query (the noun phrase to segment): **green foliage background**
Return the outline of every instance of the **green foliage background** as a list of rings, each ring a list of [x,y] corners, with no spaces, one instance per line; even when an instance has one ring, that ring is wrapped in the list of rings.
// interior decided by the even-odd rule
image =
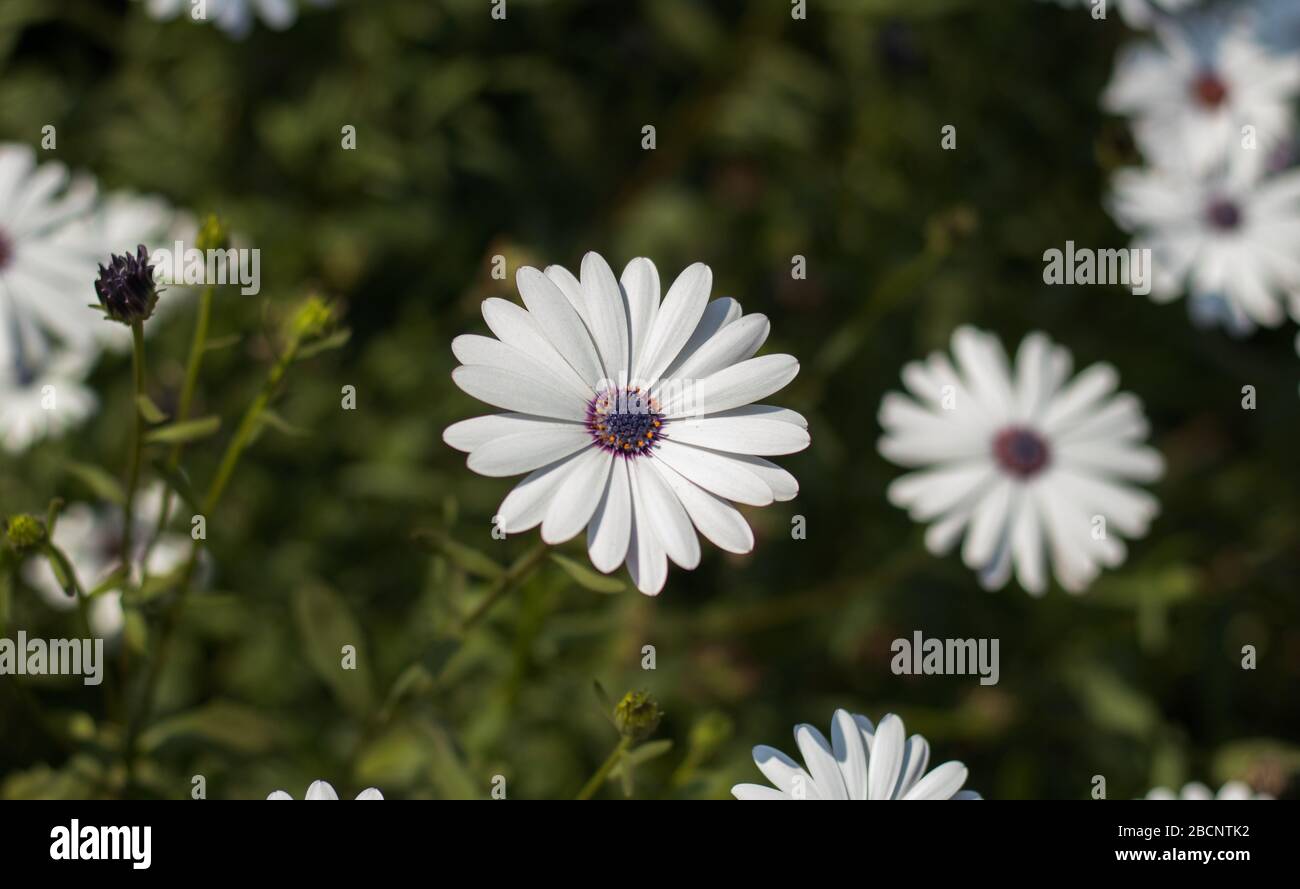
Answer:
[[[0,139],[36,144],[43,124],[58,127],[58,158],[114,187],[158,193],[198,213],[217,211],[262,254],[262,296],[218,295],[214,336],[239,335],[239,345],[209,355],[195,412],[223,415],[224,435],[189,450],[188,473],[206,484],[228,432],[266,374],[272,319],[312,290],[343,302],[350,344],[294,367],[276,410],[307,436],[268,431],[253,445],[210,528],[214,588],[191,598],[165,670],[142,769],[125,781],[117,666],[98,690],[71,680],[0,679],[0,796],[187,796],[198,773],[212,798],[259,798],[324,777],[347,796],[375,784],[390,798],[485,798],[499,773],[513,798],[573,796],[617,741],[591,687],[653,691],[667,714],[655,737],[673,746],[636,770],[636,797],[723,798],[735,782],[761,780],[748,749],[764,742],[792,751],[791,727],[805,721],[826,729],[833,709],[899,714],[944,759],[962,759],[986,798],[1086,798],[1098,773],[1114,798],[1140,795],[1153,785],[1241,777],[1273,793],[1296,794],[1300,646],[1299,366],[1289,328],[1239,341],[1191,326],[1182,303],[1161,307],[1118,288],[1043,286],[1041,252],[1065,242],[1117,247],[1125,241],[1100,207],[1109,169],[1134,158],[1123,125],[1096,110],[1123,27],[1044,4],[1003,0],[810,0],[807,21],[791,21],[788,2],[509,2],[506,22],[492,21],[487,0],[370,0],[305,11],[294,28],[233,41],[212,27],[149,21],[138,2],[7,0],[0,9]],[[716,290],[773,319],[770,350],[798,355],[804,370],[778,401],[809,416],[814,446],[782,461],[802,482],[796,501],[747,512],[759,542],[753,555],[735,559],[709,546],[697,572],[673,570],[660,598],[589,590],[550,562],[463,637],[456,626],[489,586],[471,560],[426,544],[441,534],[504,566],[536,544],[536,532],[493,541],[490,520],[511,482],[474,476],[439,437],[448,423],[483,411],[450,383],[452,336],[483,331],[479,301],[514,289],[488,275],[494,253],[519,264],[576,263],[592,248],[618,268],[636,254],[653,257],[666,281],[693,260],[712,265]],[[1085,595],[983,592],[957,558],[928,557],[918,528],[883,496],[898,471],[876,454],[876,409],[905,361],[941,347],[964,321],[997,331],[1009,346],[1036,327],[1073,349],[1077,366],[1109,359],[1146,405],[1169,472],[1154,489],[1164,508],[1150,535]],[[123,472],[130,422],[130,363],[105,358],[93,379],[105,409],[87,426],[16,461],[0,456],[0,513],[41,512],[50,498],[94,500],[69,460]],[[966,677],[896,677],[889,671],[890,641],[918,629],[929,636],[1001,638],[1001,684],[987,688]],[[150,340],[154,400],[175,399],[193,316],[182,311]],[[74,622],[19,586],[13,590],[3,633],[76,636]],[[152,649],[162,600],[133,618],[127,653],[133,676]],[[361,670],[337,669],[343,642],[359,646]],[[1259,670],[1240,669],[1241,645],[1258,646]],[[943,125],[957,126],[958,151],[938,149]],[[793,254],[807,256],[809,280],[790,280]],[[356,126],[358,150],[340,151],[341,125]],[[358,410],[340,411],[342,386],[357,387]],[[1258,388],[1258,410],[1241,410],[1241,386]],[[807,540],[789,539],[792,516],[807,517]],[[643,125],[656,125],[658,149],[640,149]],[[657,670],[640,669],[644,644],[657,647]],[[587,564],[579,541],[561,551]]]

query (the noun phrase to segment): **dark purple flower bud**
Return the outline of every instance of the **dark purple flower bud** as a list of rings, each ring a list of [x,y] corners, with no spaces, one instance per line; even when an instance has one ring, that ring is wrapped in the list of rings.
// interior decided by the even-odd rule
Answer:
[[[106,315],[110,319],[129,325],[145,321],[153,314],[158,298],[158,294],[147,250],[143,245],[138,245],[137,254],[112,255],[107,267],[100,263],[98,277],[94,283],[95,292]]]

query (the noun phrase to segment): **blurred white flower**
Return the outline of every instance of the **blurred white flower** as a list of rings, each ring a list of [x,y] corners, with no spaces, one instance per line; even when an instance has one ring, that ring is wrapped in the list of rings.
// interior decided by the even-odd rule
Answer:
[[[1139,400],[1129,393],[1115,394],[1119,375],[1112,365],[1098,362],[1071,379],[1072,356],[1038,331],[1022,340],[1013,371],[996,336],[964,326],[952,335],[956,367],[940,352],[906,365],[901,376],[913,397],[889,392],[882,403],[878,417],[885,433],[879,443],[880,454],[898,465],[921,468],[894,480],[887,497],[917,521],[931,523],[925,534],[926,546],[935,554],[947,553],[965,533],[962,558],[989,590],[1004,586],[1014,570],[1022,588],[1039,595],[1047,588],[1046,556],[1061,587],[1074,593],[1086,589],[1103,567],[1117,567],[1127,555],[1122,536],[1143,536],[1159,508],[1154,496],[1125,482],[1155,480],[1164,472],[1160,454],[1142,443],[1150,431]]]
[[[206,20],[233,37],[241,39],[251,31],[255,18],[259,18],[267,26],[276,30],[283,30],[292,26],[297,19],[299,0],[206,0]],[[150,16],[159,20],[169,20],[183,14],[186,19],[191,18],[192,0],[144,0],[146,9]],[[309,0],[311,5],[324,6],[333,0]]]
[[[50,161],[37,165],[34,150],[24,144],[0,144],[0,298],[22,321],[69,348],[92,348],[114,332],[101,313],[88,307],[94,300],[93,284],[99,264],[112,253],[130,249],[141,243],[153,249],[171,231],[177,216],[163,201],[126,194],[111,194],[99,202],[95,181],[87,175],[71,176],[62,162]]]
[[[1135,138],[1150,163],[1186,167],[1196,174],[1243,162],[1258,167],[1291,132],[1293,120],[1291,104],[1300,89],[1300,55],[1272,53],[1257,41],[1250,27],[1243,24],[1224,29],[1212,40],[1192,40],[1184,29],[1166,26],[1155,29],[1158,40],[1132,45],[1121,51],[1111,83],[1101,96],[1104,109],[1131,117]]]
[[[306,800],[338,800],[338,795],[332,786],[325,781],[317,780],[310,785],[304,798]],[[356,800],[381,800],[385,798],[378,789],[372,787],[365,790],[356,796]],[[267,796],[267,800],[293,800],[292,796],[284,791],[277,790]]]
[[[74,503],[61,512],[51,540],[68,558],[84,590],[88,593],[105,581],[120,564],[123,529],[122,510],[115,506],[98,511],[83,503]],[[148,548],[147,576],[162,577],[179,568],[189,555],[190,537],[166,530],[150,548],[164,502],[165,488],[161,483],[156,483],[137,494],[133,539],[133,584],[141,583],[139,564]],[[98,638],[113,639],[121,633],[125,621],[120,592],[114,591],[93,596],[89,610],[91,630]],[[46,559],[28,559],[24,565],[24,580],[53,607],[61,610],[75,608],[76,602],[64,592]]]
[[[1204,784],[1199,782],[1188,783],[1178,793],[1163,787],[1157,787],[1148,792],[1145,799],[1150,800],[1265,800],[1274,799],[1271,795],[1255,792],[1245,783],[1238,781],[1230,781],[1222,786],[1217,794]]]
[[[958,761],[945,762],[927,773],[930,753],[928,742],[921,735],[906,736],[902,719],[889,713],[875,727],[867,717],[840,710],[833,715],[830,742],[812,725],[802,724],[794,729],[795,742],[804,760],[804,767],[778,749],[762,745],[753,748],[754,762],[772,786],[742,783],[731,788],[734,797],[744,800],[806,799],[811,800],[918,800],[981,799],[977,792],[962,789],[967,777],[967,768]]]
[[[20,454],[38,442],[58,437],[87,418],[97,407],[98,399],[83,383],[93,358],[83,350],[59,348],[49,341],[17,312],[6,293],[0,291],[0,449],[11,454]]]
[[[1191,296],[1193,316],[1204,321],[1222,321],[1236,333],[1250,332],[1254,325],[1278,326],[1289,312],[1300,320],[1300,169],[1269,177],[1243,165],[1204,177],[1171,168],[1121,169],[1113,178],[1108,207],[1119,225],[1134,235],[1132,247],[1151,250],[1152,266],[1151,298],[1161,303],[1173,300],[1185,291]]]
[[[591,563],[606,573],[624,563],[641,592],[656,595],[666,583],[668,559],[689,571],[702,556],[695,530],[727,552],[744,553],[753,548],[753,533],[732,501],[757,507],[794,498],[799,486],[792,475],[762,457],[793,453],[809,446],[806,420],[794,411],[753,403],[784,388],[797,375],[799,364],[790,354],[753,357],[766,340],[771,325],[763,314],[742,315],[740,304],[728,297],[709,302],[713,274],[706,265],[695,263],[680,274],[661,303],[658,271],[647,258],[632,259],[619,281],[601,256],[588,252],[582,263],[581,282],[563,267],[521,268],[516,281],[527,309],[497,297],[483,302],[483,315],[496,338],[464,335],[453,340],[452,350],[461,363],[452,378],[463,391],[506,412],[457,422],[443,433],[448,445],[469,453],[468,468],[485,476],[529,475],[510,492],[498,510],[499,527],[510,534],[541,526],[541,538],[550,545],[569,540],[586,528]]]
[[[1118,7],[1121,17],[1132,28],[1146,28],[1152,26],[1164,14],[1177,13],[1197,5],[1201,0],[1055,0],[1061,6],[1084,6],[1090,14],[1095,9],[1104,8],[1108,16],[1111,9]]]

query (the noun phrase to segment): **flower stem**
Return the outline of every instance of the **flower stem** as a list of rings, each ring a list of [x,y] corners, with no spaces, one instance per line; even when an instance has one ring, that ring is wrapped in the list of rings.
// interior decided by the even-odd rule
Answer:
[[[139,480],[142,450],[143,428],[143,416],[140,409],[140,399],[144,394],[145,360],[143,322],[138,320],[132,323],[133,345],[133,398],[131,406],[134,420],[132,427],[131,455],[125,496],[124,521],[121,556],[128,586],[132,575],[134,516],[135,498]]]
[[[513,563],[497,581],[475,608],[462,619],[460,626],[462,632],[467,632],[480,621],[500,601],[523,584],[532,574],[547,554],[548,548],[544,543],[538,543]]]
[[[577,795],[576,800],[589,800],[594,794],[605,782],[614,768],[622,758],[630,745],[631,739],[623,736],[610,755]]]

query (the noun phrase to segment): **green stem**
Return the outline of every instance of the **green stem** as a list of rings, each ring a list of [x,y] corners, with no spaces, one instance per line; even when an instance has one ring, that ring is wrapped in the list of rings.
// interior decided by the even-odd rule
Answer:
[[[140,400],[144,393],[145,361],[143,323],[135,320],[132,324],[133,344],[133,387],[134,395],[131,407],[134,418],[124,513],[124,523],[121,556],[127,582],[129,586],[132,575],[133,535],[135,498],[140,474],[143,432],[143,416],[140,409]]]
[[[209,285],[201,292],[198,312],[184,379],[179,401],[176,422],[185,422],[189,417],[207,343],[215,285]],[[149,556],[170,520],[174,494],[169,486],[164,495],[163,503],[156,526],[145,553],[143,563],[147,565]],[[179,466],[186,442],[179,442],[174,445],[168,460],[170,470],[176,470]]]
[[[495,583],[482,600],[460,623],[461,632],[467,632],[487,615],[486,614],[500,601],[524,583],[546,556],[548,548],[545,544],[539,543],[515,561]]]
[[[577,795],[576,800],[589,800],[600,787],[605,783],[613,769],[621,759],[629,747],[631,742],[629,738],[623,737],[610,755]]]

